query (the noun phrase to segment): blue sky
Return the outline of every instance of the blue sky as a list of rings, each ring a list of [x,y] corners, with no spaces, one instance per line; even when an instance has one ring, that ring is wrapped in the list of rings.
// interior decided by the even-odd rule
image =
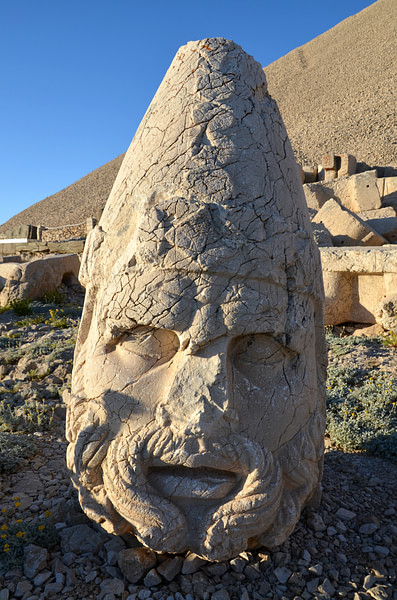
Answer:
[[[216,36],[234,39],[264,67],[373,3],[366,0],[333,0],[329,2],[286,0],[197,0],[140,1],[126,0],[0,0],[0,224],[30,205],[59,191],[126,150],[177,49],[187,41]]]

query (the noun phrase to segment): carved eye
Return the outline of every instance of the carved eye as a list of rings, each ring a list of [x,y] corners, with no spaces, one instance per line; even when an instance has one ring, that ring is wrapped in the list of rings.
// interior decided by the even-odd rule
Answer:
[[[139,326],[130,331],[122,334],[117,343],[119,351],[133,354],[153,363],[159,364],[167,361],[171,359],[179,349],[179,340],[176,334],[170,330],[158,329],[143,326]]]
[[[259,368],[263,371],[265,369],[275,373],[283,368],[286,359],[291,360],[295,355],[295,353],[276,341],[270,336],[263,334],[254,334],[249,336],[245,336],[235,339],[230,350],[230,355],[233,366],[243,373],[248,373]]]

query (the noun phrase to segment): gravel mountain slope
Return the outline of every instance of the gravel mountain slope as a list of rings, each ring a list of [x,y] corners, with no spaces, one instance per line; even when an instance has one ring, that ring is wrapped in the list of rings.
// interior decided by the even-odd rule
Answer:
[[[265,68],[270,93],[277,101],[298,161],[317,164],[324,153],[331,151],[337,153],[348,152],[372,166],[397,166],[397,128],[395,59],[397,55],[397,2],[393,0],[379,0],[366,9],[340,23],[320,36],[291,52]]]
[[[43,225],[47,227],[55,227],[70,224],[79,224],[89,217],[95,216],[103,209],[122,161],[124,154],[122,154],[77,181],[66,188],[34,204],[16,215],[0,226],[0,233],[4,233],[8,229],[16,225],[30,224],[35,225]]]

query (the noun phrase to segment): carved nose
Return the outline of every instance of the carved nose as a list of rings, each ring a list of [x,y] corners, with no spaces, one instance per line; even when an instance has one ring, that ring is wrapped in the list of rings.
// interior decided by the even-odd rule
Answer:
[[[238,420],[236,411],[232,408],[229,394],[227,352],[212,352],[206,351],[203,355],[182,353],[175,365],[175,370],[166,393],[163,403],[158,408],[157,417],[164,425],[167,420],[183,430],[187,434],[198,436],[216,431],[222,428],[229,427]]]

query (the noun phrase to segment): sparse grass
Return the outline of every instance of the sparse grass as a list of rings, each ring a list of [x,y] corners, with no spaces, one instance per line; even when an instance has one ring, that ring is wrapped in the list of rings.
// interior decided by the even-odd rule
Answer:
[[[347,451],[363,451],[397,461],[397,379],[394,373],[382,371],[339,366],[330,366],[328,370],[327,393],[327,432],[330,436],[333,443]],[[357,344],[367,345],[376,340],[369,338],[337,338],[331,339],[327,336],[328,341],[331,345],[334,354],[339,356],[347,353]]]
[[[12,433],[0,431],[0,473],[4,473],[9,474],[17,471],[25,465],[27,460],[33,456],[36,452],[36,445],[30,436],[18,433]]]
[[[46,318],[45,315],[39,315],[41,314],[23,319],[15,322],[14,325],[17,327],[28,327],[34,325],[41,324],[46,322]]]
[[[23,511],[21,511],[21,503],[18,496],[14,496],[13,500],[15,504],[10,511],[5,508],[0,508],[0,572],[4,573],[14,567],[21,566],[24,561],[24,548],[30,544],[34,544],[46,548],[51,551],[57,547],[59,540],[57,532],[51,520],[51,512],[47,510],[43,512],[41,518],[30,520],[24,518]]]
[[[11,301],[10,303],[10,307],[16,315],[21,316],[29,315],[32,314],[31,300],[29,298],[25,298],[23,299],[16,299]]]
[[[67,328],[71,326],[70,320],[64,313],[63,309],[58,309],[54,310],[50,309],[49,311],[50,315],[48,319],[45,322],[45,323],[57,328]]]
[[[37,431],[44,431],[50,429],[52,425],[54,409],[46,404],[43,399],[43,402],[25,400],[25,404],[21,405],[8,401],[1,400],[0,403],[0,431],[31,433]]]
[[[53,289],[55,290],[49,291],[45,294],[43,298],[43,302],[47,304],[54,304],[58,305],[62,304],[65,300],[65,296],[57,289]]]
[[[20,359],[24,355],[30,358],[34,358],[42,356],[46,356],[46,361],[49,363],[60,358],[64,360],[70,359],[73,354],[73,351],[75,343],[75,338],[73,334],[71,337],[65,339],[53,340],[46,338],[44,338],[34,342],[27,343],[23,345],[21,343],[13,345],[6,350],[3,356],[5,364],[16,364]]]

